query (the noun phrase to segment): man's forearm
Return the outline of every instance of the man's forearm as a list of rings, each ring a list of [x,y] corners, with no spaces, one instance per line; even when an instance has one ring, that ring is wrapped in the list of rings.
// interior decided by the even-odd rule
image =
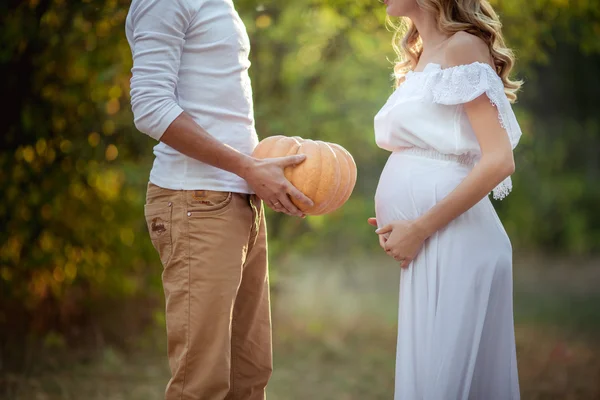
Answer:
[[[239,152],[231,147],[222,143],[209,134],[196,123],[190,115],[184,112],[175,119],[163,134],[160,140],[174,149],[185,155],[210,165],[233,173],[243,178],[245,177],[246,173],[252,166],[252,157]]]

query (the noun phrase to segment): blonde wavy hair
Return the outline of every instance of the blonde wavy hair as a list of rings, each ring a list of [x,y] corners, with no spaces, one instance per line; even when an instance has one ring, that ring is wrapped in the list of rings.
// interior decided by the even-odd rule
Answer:
[[[505,44],[501,29],[502,25],[497,14],[487,0],[415,0],[420,8],[437,16],[438,28],[441,32],[449,36],[459,31],[463,31],[479,37],[488,45],[496,71],[504,83],[505,93],[510,101],[514,102],[517,98],[516,94],[522,85],[522,81],[511,80],[509,76],[515,61],[514,53]],[[393,42],[393,47],[398,56],[394,69],[397,85],[401,84],[407,72],[416,67],[423,50],[421,37],[414,23],[409,18],[403,17],[398,24],[394,24],[389,18],[388,21],[395,31]]]

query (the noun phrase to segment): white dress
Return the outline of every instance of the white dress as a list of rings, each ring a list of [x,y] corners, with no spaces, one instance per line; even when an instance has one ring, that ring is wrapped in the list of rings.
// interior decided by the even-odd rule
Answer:
[[[395,400],[511,400],[520,399],[514,333],[512,293],[512,247],[488,196],[465,213],[429,238],[409,268],[401,271],[396,369]],[[481,62],[443,69],[437,64],[428,64],[423,72],[411,72],[375,117],[375,133],[378,146],[392,152],[382,173],[375,198],[377,223],[381,227],[394,220],[408,220],[417,218],[450,193],[468,174],[481,155],[480,148],[462,105],[485,94],[498,111],[499,118],[514,148],[522,134],[504,90],[502,81],[489,65]],[[510,192],[512,185],[509,177],[493,191],[495,198],[503,198]]]

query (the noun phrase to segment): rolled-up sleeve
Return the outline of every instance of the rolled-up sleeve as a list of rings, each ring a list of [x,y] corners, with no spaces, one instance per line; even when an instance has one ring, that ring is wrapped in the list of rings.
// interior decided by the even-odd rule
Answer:
[[[132,48],[133,64],[130,86],[131,103],[136,129],[159,141],[169,125],[184,111],[177,102],[176,92],[181,56],[185,40],[185,34],[194,15],[194,11],[188,6],[185,0],[134,0],[130,12],[129,21],[131,30],[130,43]]]

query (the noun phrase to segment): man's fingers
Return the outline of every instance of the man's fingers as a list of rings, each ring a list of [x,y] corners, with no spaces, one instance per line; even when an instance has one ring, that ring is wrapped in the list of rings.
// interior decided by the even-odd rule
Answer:
[[[265,201],[268,207],[277,212],[282,212],[283,210],[283,208],[281,204],[278,200],[279,199],[277,199],[273,200]]]
[[[285,196],[280,196],[279,201],[281,205],[285,211],[283,211],[289,214],[289,215],[302,216],[302,211],[297,208],[292,202],[287,195],[283,195]]]
[[[368,224],[372,226],[377,227],[377,222],[376,218],[369,218],[368,220]]]
[[[303,162],[306,158],[306,155],[292,155],[290,156],[282,157],[280,163],[281,166],[286,167],[294,166],[298,165]]]
[[[291,184],[289,184],[287,188],[287,193],[294,198],[302,203],[307,207],[312,207],[315,203],[311,200],[305,195]]]

